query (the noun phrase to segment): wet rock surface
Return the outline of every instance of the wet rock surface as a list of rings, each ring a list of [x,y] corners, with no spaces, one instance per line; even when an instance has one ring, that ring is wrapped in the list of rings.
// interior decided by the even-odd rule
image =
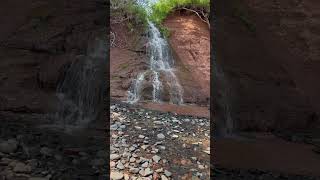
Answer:
[[[106,145],[101,142],[105,142],[105,132],[98,132],[94,130],[87,129],[86,132],[80,131],[73,134],[69,134],[34,123],[37,122],[44,122],[49,119],[46,116],[37,114],[12,114],[6,113],[5,115],[0,114],[1,123],[0,132],[0,179],[13,180],[42,180],[75,179],[91,180],[102,179],[107,179],[107,162]]]
[[[210,142],[210,121],[206,118],[200,118],[188,116],[180,116],[170,113],[163,113],[114,103],[110,106],[111,111],[110,136],[111,140],[110,147],[110,167],[115,179],[123,177],[125,179],[209,179],[210,149],[209,150]]]

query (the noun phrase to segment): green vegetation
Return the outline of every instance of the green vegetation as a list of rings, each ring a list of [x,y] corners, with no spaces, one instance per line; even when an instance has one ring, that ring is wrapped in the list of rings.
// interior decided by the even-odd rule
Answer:
[[[163,21],[168,15],[176,10],[186,10],[196,14],[201,20],[205,22],[210,26],[209,22],[210,6],[210,0],[159,0],[157,3],[152,6],[152,14],[150,15],[150,19],[156,24],[162,34],[167,38],[170,34],[169,30],[165,27],[161,25]]]
[[[183,10],[191,12],[196,14],[199,18],[210,26],[209,20],[210,8],[210,0],[160,0],[156,3],[152,5],[152,12],[149,18],[145,9],[137,4],[134,0],[126,0],[128,1],[120,0],[111,0],[111,23],[120,23],[125,22],[128,28],[132,31],[137,27],[141,27],[141,24],[145,29],[147,25],[148,18],[155,23],[159,30],[163,36],[168,37],[170,34],[169,30],[161,24],[168,15],[176,10]]]
[[[179,8],[185,7],[196,11],[199,10],[208,15],[210,11],[210,0],[159,0],[157,3],[152,6],[152,13],[150,19],[158,25],[167,17],[170,13]],[[201,15],[203,15],[202,12]]]
[[[111,23],[121,23],[126,21],[127,25],[133,28],[136,25],[142,25],[146,26],[147,24],[147,14],[145,9],[140,6],[136,4],[134,0],[122,1],[124,0],[112,0],[110,1],[111,5]]]
[[[170,36],[170,32],[168,28],[167,28],[161,24],[160,25],[159,23],[158,28],[160,32],[163,36],[168,38]]]
[[[127,7],[127,11],[129,15],[130,16],[134,18],[132,18],[135,22],[135,24],[142,24],[146,25],[147,23],[147,14],[145,9],[140,6],[136,4],[131,1],[132,2],[128,3]]]

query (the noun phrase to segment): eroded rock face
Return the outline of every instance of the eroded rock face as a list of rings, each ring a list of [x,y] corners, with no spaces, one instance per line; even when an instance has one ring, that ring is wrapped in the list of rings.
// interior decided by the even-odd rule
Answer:
[[[196,15],[190,14],[182,14],[176,13],[167,17],[163,24],[169,29],[170,33],[169,42],[172,48],[172,51],[174,56],[177,69],[177,75],[182,86],[184,90],[184,101],[186,102],[207,105],[209,104],[210,90],[210,33],[207,25],[200,20]]]
[[[177,75],[179,83],[183,86],[183,99],[184,103],[190,103],[204,105],[209,105],[210,87],[210,41],[209,29],[206,24],[193,15],[181,15],[176,14],[168,17],[164,24],[171,31],[171,35],[169,41],[175,61],[174,67],[176,68],[175,74]],[[140,101],[152,101],[152,91],[153,91],[150,72],[148,71],[149,61],[144,44],[148,41],[145,33],[139,34],[138,29],[133,32],[129,31],[126,26],[119,24],[117,25],[112,25],[112,31],[117,34],[116,47],[111,48],[111,54],[110,58],[111,66],[111,97],[126,100],[128,88],[131,86],[132,80],[136,78],[138,74],[146,71],[145,78],[142,89],[141,97]],[[166,76],[164,72],[160,72],[160,80],[162,84],[161,100],[165,102],[170,102],[170,88],[167,83],[170,77]]]
[[[75,60],[77,55],[86,55],[87,46],[89,41],[102,31],[105,32],[105,21],[106,13],[105,11],[106,5],[104,1],[83,1],[75,0],[66,2],[61,0],[55,1],[38,1],[34,0],[22,6],[17,5],[21,2],[15,1],[6,2],[0,8],[1,14],[0,47],[0,110],[3,111],[44,113],[56,111],[57,103],[57,99],[55,95],[56,87],[60,77],[64,72],[70,63]]]
[[[111,24],[111,32],[116,34],[115,40],[114,44],[110,48],[110,90],[111,98],[119,99],[124,101],[127,100],[128,91],[131,85],[133,80],[141,73],[148,69],[148,59],[147,59],[144,45],[146,42],[146,35],[140,26],[136,26],[132,32],[125,23],[120,23],[118,24]]]
[[[217,7],[216,28],[217,63],[221,68],[225,76],[219,81],[224,81],[229,91],[228,96],[229,100],[223,100],[220,92],[215,94],[217,111],[221,111],[222,105],[217,102],[227,102],[230,106],[229,110],[235,126],[238,130],[261,130],[265,131],[272,130],[304,130],[319,127],[320,97],[319,91],[320,87],[316,80],[320,75],[318,59],[319,59],[319,50],[315,44],[319,44],[319,33],[315,30],[319,26],[318,22],[319,18],[314,7],[319,7],[319,2],[308,0],[300,1],[295,3],[287,1],[276,2],[266,1],[256,1],[246,0],[241,3],[235,4],[225,1],[216,3]],[[239,12],[246,14],[245,19],[250,23],[246,23],[240,18]],[[223,121],[226,117],[226,113],[221,113],[219,119]],[[238,10],[238,16],[234,14],[234,9]]]

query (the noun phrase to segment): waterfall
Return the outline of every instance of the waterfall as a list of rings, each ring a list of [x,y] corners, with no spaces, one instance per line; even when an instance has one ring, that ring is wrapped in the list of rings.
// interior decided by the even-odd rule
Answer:
[[[134,80],[128,92],[128,102],[133,103],[135,103],[140,100],[141,92],[140,93],[142,85],[142,84],[145,78],[145,72],[143,72],[138,75],[137,79]]]
[[[214,100],[215,108],[219,108],[219,114],[217,111],[215,115],[216,123],[215,131],[215,136],[233,136],[234,131],[235,127],[235,123],[231,115],[232,101],[231,103],[232,97],[232,89],[228,83],[228,80],[224,73],[222,69],[222,67],[217,64],[215,55],[213,55],[213,57],[212,66],[214,75],[213,76],[213,83],[215,87]]]
[[[160,80],[159,79],[159,72],[155,71],[153,71],[153,82],[152,80],[153,88],[153,101],[156,102],[160,102],[160,98],[161,94],[162,84]]]
[[[170,51],[170,47],[166,39],[162,37],[160,32],[156,26],[152,22],[148,20],[148,34],[149,36],[147,48],[147,55],[150,61],[150,67],[148,71],[151,71],[153,92],[152,91],[153,102],[161,102],[161,95],[163,91],[163,86],[162,81],[166,80],[166,82],[169,88],[170,102],[174,104],[183,104],[183,89],[178,80],[175,74],[175,69],[173,68],[174,60],[172,56]],[[132,103],[138,102],[141,96],[142,89],[144,78],[140,73],[137,78],[133,82],[128,92],[128,97],[127,102]],[[137,2],[144,7],[150,14],[150,9],[147,3],[142,1]]]
[[[84,127],[92,121],[97,119],[103,112],[103,103],[105,92],[106,81],[105,76],[107,50],[107,46],[106,42],[96,38],[93,43],[89,44],[86,55],[78,56],[69,66],[58,84],[57,90],[57,96],[60,101],[59,110],[57,114],[58,124],[62,125],[65,130],[72,128]]]

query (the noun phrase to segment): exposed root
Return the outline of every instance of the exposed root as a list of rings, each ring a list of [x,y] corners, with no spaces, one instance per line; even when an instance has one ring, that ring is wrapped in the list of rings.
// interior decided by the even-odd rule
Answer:
[[[199,12],[195,10],[189,8],[183,7],[182,8],[178,8],[178,10],[182,10],[181,9],[193,12],[194,13],[201,19],[201,21],[205,22],[208,26],[210,30],[210,22],[208,17],[208,13],[206,13],[202,10],[199,10]],[[201,15],[199,14],[200,12],[201,14]]]

